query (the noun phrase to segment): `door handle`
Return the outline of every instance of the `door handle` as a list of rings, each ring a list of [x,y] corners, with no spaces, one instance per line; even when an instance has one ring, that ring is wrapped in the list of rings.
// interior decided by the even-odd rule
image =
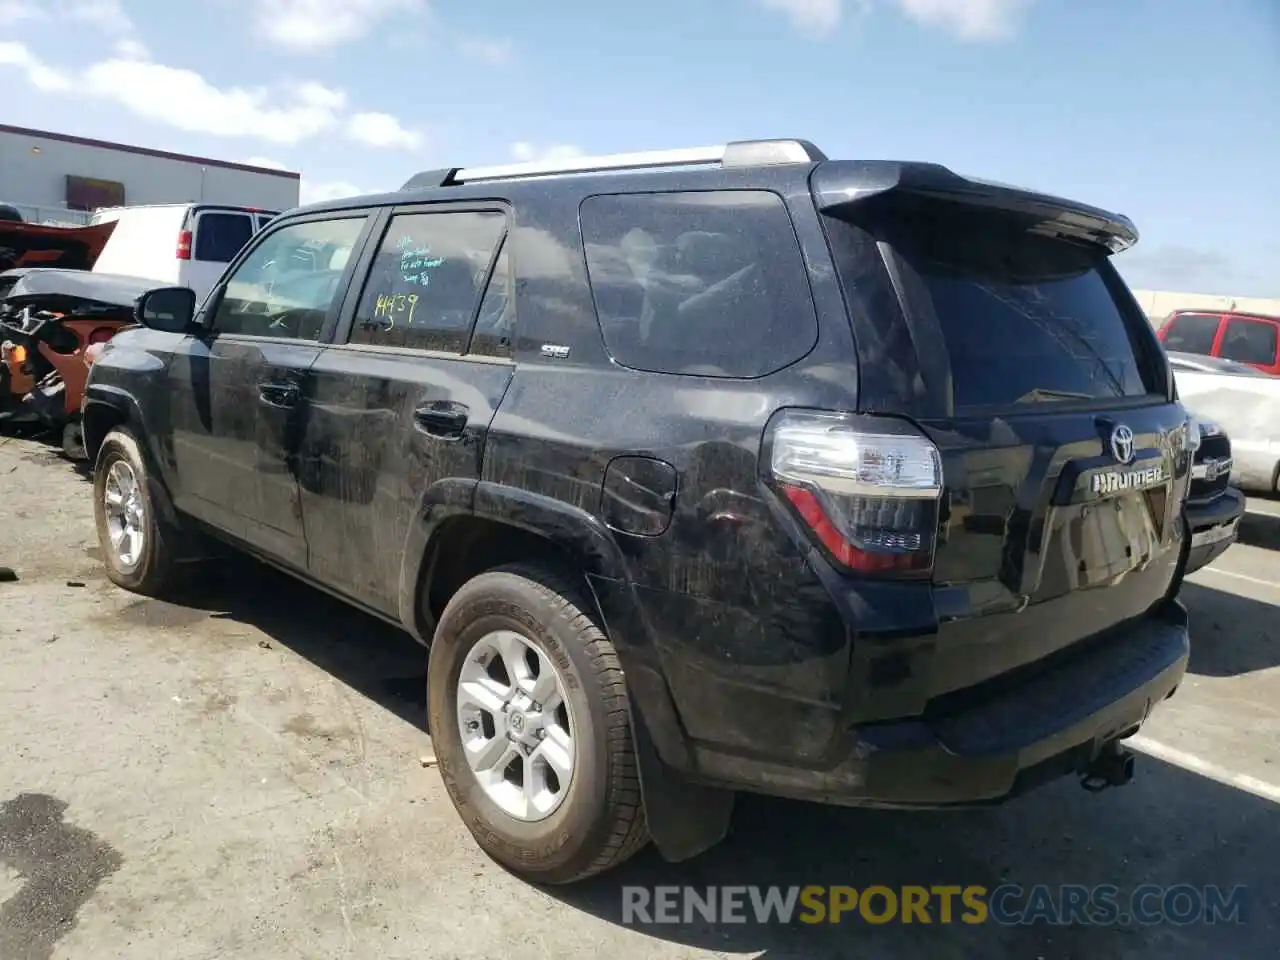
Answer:
[[[258,385],[260,401],[265,404],[276,407],[292,407],[298,402],[300,395],[299,387],[295,383],[261,382]]]
[[[414,425],[416,429],[431,436],[446,438],[457,438],[463,434],[469,418],[469,410],[465,405],[454,402],[441,401],[431,403],[415,409],[413,413]]]

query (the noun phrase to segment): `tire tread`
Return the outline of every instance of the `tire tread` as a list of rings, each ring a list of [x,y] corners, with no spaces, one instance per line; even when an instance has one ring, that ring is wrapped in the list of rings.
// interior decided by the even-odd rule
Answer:
[[[138,437],[129,429],[119,426],[110,430],[103,439],[95,466],[95,474],[99,473],[102,457],[112,447],[118,447],[134,469],[147,501],[147,514],[150,522],[145,549],[146,556],[140,569],[131,574],[121,574],[106,560],[107,576],[118,586],[144,596],[161,597],[171,592],[181,578],[174,562],[173,542],[178,539],[178,532],[167,525],[155,498],[156,492],[150,468]],[[95,524],[101,534],[99,515],[102,506],[95,502]],[[95,501],[98,499],[98,483],[95,475],[94,491]]]
[[[510,574],[529,582],[544,601],[566,618],[591,662],[593,689],[590,693],[601,698],[607,719],[603,735],[609,754],[609,778],[606,788],[606,814],[612,821],[609,837],[591,861],[571,876],[557,881],[561,883],[575,882],[607,871],[629,859],[648,843],[649,838],[630,717],[630,701],[625,679],[615,648],[592,617],[580,587],[568,577],[536,563],[519,562],[500,567],[488,572]]]

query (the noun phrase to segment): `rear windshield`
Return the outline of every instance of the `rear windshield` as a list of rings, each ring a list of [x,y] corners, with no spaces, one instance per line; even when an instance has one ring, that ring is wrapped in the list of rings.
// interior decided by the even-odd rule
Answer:
[[[1007,220],[964,212],[964,208],[935,210],[923,205],[915,210],[899,209],[889,223],[875,233],[890,244],[899,266],[933,308],[949,356],[956,409],[1065,401],[1090,401],[1143,396],[1151,392],[1143,374],[1142,352],[1117,301],[1121,282],[1101,252],[1079,244],[1035,234]]]

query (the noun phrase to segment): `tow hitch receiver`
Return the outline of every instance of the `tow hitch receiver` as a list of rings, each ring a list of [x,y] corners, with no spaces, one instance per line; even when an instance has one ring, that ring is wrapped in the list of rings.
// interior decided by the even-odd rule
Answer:
[[[1096,757],[1085,767],[1081,779],[1081,786],[1091,792],[1100,792],[1108,787],[1127,785],[1134,777],[1135,753],[1121,745],[1117,739],[1104,744]]]

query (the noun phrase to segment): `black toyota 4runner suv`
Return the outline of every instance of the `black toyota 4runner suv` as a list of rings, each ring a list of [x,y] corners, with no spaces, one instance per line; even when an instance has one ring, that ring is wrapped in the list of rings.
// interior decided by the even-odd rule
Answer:
[[[1108,258],[1137,240],[1127,219],[1070,201],[962,177],[931,163],[830,161],[807,141],[778,140],[535,165],[445,170],[417,175],[399,192],[312,205],[283,214],[255,237],[201,307],[184,288],[154,289],[137,302],[140,327],[117,335],[93,367],[83,412],[99,532],[110,579],[129,590],[157,595],[213,535],[396,624],[429,646],[428,723],[449,795],[480,845],[498,861],[539,882],[569,882],[615,866],[651,839],[669,860],[694,856],[726,835],[735,790],[887,808],[998,802],[1050,777],[1075,774],[1091,789],[1128,781],[1134,757],[1120,745],[1181,682],[1189,652],[1187,616],[1177,597],[1186,560],[1183,508],[1195,445],[1158,340]]]

